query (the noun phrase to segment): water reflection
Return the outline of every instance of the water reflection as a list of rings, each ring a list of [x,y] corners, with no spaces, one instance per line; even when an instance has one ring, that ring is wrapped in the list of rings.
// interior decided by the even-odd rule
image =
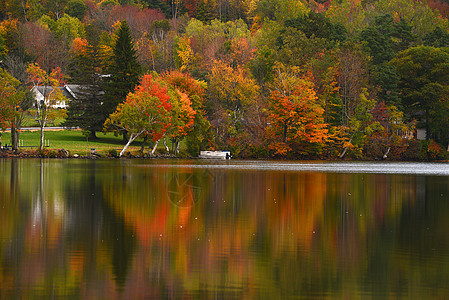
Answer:
[[[0,296],[7,298],[64,297],[101,298],[307,298],[344,298],[381,297],[448,298],[449,294],[448,178],[440,171],[425,174],[389,174],[345,173],[344,169],[355,169],[347,163],[336,173],[334,164],[326,171],[311,171],[290,163],[284,168],[265,162],[256,167],[251,163],[204,164],[204,162],[51,160],[0,160]],[[390,170],[385,173],[402,173],[411,166],[403,165],[400,170]],[[435,170],[435,165],[424,165],[429,169]]]

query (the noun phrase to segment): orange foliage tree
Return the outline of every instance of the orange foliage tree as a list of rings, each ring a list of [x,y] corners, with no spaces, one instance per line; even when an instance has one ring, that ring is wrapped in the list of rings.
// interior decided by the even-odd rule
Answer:
[[[179,154],[179,143],[188,133],[192,129],[194,122],[196,111],[192,107],[192,103],[189,98],[187,94],[183,93],[178,90],[171,91],[172,96],[170,100],[173,107],[171,111],[171,125],[168,131],[169,136],[172,140],[173,144],[173,150],[175,154]]]
[[[174,70],[176,71],[166,72],[162,77],[164,81],[182,93],[187,95],[191,103],[190,108],[185,104],[185,113],[184,118],[192,120],[192,111],[194,111],[194,120],[193,125],[191,122],[187,122],[188,125],[186,133],[188,133],[187,138],[187,149],[191,155],[198,155],[201,148],[207,147],[210,136],[211,125],[207,119],[204,109],[205,82],[195,80],[191,75]]]
[[[305,78],[300,78],[290,77],[284,73],[279,73],[280,81],[277,89],[273,90],[269,99],[268,116],[269,125],[266,130],[270,150],[274,151],[274,154],[284,156],[290,151],[299,151],[303,154],[307,154],[307,145],[324,143],[328,137],[328,132],[327,125],[324,121],[324,109],[317,102],[317,98],[316,93],[311,82]]]
[[[105,130],[113,129],[117,130],[126,130],[129,135],[129,139],[126,145],[120,153],[120,157],[135,139],[144,134],[151,136],[153,141],[159,140],[171,125],[171,111],[173,106],[170,102],[170,97],[167,91],[167,87],[164,87],[155,81],[152,76],[147,74],[142,79],[140,83],[136,88],[134,93],[129,93],[125,101],[119,104],[115,112],[111,114],[104,124]]]

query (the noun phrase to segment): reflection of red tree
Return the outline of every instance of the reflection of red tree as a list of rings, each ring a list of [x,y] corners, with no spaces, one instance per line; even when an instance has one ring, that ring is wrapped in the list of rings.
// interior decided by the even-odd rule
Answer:
[[[293,247],[299,247],[304,250],[310,250],[314,235],[318,230],[321,222],[324,218],[323,209],[327,191],[324,187],[326,187],[326,175],[318,173],[304,173],[286,176],[275,176],[270,180],[273,187],[270,190],[267,196],[267,211],[272,212],[273,216],[269,218],[269,227],[282,233],[277,237],[291,241],[293,235],[295,239],[295,243],[290,245]],[[286,232],[287,228],[289,232]]]
[[[135,230],[138,238],[141,244],[146,247],[150,247],[152,239],[165,235],[166,231],[167,224],[167,220],[169,215],[169,208],[166,204],[162,204],[157,207],[153,215],[142,215],[142,211],[131,212],[126,219],[128,223],[133,220],[131,225]]]

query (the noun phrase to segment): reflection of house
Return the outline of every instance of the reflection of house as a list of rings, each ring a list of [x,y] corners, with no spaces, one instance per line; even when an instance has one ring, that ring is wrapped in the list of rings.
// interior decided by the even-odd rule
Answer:
[[[62,108],[66,109],[68,107],[68,103],[71,100],[76,98],[75,94],[77,93],[79,89],[79,85],[68,84],[61,87],[57,87],[62,93],[65,96],[66,100],[61,101],[57,101],[55,104],[51,105],[54,108]],[[40,86],[36,87],[33,87],[32,90],[31,90],[35,97],[35,101],[36,101],[35,105],[40,102],[44,100],[47,96],[54,92],[54,88],[47,86]]]

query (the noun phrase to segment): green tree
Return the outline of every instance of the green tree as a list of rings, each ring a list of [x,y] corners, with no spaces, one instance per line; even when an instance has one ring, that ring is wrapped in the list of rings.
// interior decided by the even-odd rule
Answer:
[[[391,60],[394,56],[393,48],[391,43],[391,39],[384,33],[374,27],[368,27],[361,32],[361,39],[367,42],[367,45],[369,49],[370,54],[373,58],[373,64],[380,64],[387,61]]]
[[[340,156],[341,158],[344,156],[347,149],[350,148],[353,150],[354,154],[357,158],[360,158],[362,153],[361,152],[364,145],[366,139],[376,131],[380,131],[384,129],[383,128],[378,121],[374,121],[372,112],[376,104],[375,99],[370,99],[366,89],[362,89],[357,102],[358,103],[352,116],[348,123],[347,130],[348,136],[348,140],[345,148],[343,152]]]
[[[262,0],[257,3],[257,14],[263,17],[271,20],[275,20],[282,23],[286,20],[299,17],[304,15],[309,11],[306,5],[303,1],[289,0]]]
[[[212,7],[211,6],[211,1],[200,0],[197,5],[195,13],[195,18],[203,22],[208,22],[212,20],[214,16],[214,12]]]
[[[407,108],[406,114],[409,119],[415,119],[425,126],[427,133],[427,138],[432,138],[439,142],[449,143],[449,118],[449,101],[448,97],[449,93],[449,48],[437,48],[426,46],[417,46],[401,52],[390,62],[392,66],[396,67],[399,78],[399,90],[403,106]]]
[[[14,151],[18,151],[18,144],[21,125],[25,112],[31,105],[32,100],[31,93],[27,87],[14,77],[4,70],[0,68],[0,128],[3,129],[8,125],[11,129],[11,144]]]
[[[286,65],[293,65],[303,67],[318,53],[322,52],[328,47],[329,43],[326,39],[317,37],[309,38],[299,29],[292,27],[287,27],[278,38],[278,43],[277,60]],[[297,54],[301,52],[301,56]]]
[[[324,38],[328,40],[343,41],[347,38],[347,34],[346,30],[342,25],[338,24],[333,24],[321,13],[316,13],[311,10],[308,14],[294,19],[285,20],[284,25],[287,27],[292,27],[300,30],[304,33],[307,38],[315,37],[320,38]]]
[[[366,10],[366,18],[369,20],[373,20],[375,16],[384,15],[390,15],[400,20],[402,20],[406,23],[411,26],[413,32],[417,37],[419,41],[427,34],[432,31],[438,26],[442,28],[447,28],[449,24],[447,19],[441,17],[441,16],[437,10],[433,10],[427,5],[426,1],[394,0],[396,1],[386,0],[378,0],[373,3],[372,7]]]
[[[55,37],[63,41],[66,45],[70,45],[76,37],[84,37],[85,35],[84,27],[80,20],[74,17],[68,15],[64,15],[63,17],[59,19],[55,22],[55,26],[53,32]]]
[[[99,3],[99,7],[104,10],[108,10],[117,5],[119,5],[119,4],[118,0],[104,0]]]
[[[5,45],[5,42],[2,36],[0,34],[0,60],[4,59],[7,53],[7,49]]]
[[[20,82],[9,74],[8,72],[0,68],[0,125],[2,130],[4,130],[9,126],[12,119],[15,107],[17,89],[20,84]]]
[[[21,34],[20,30],[21,24],[17,19],[8,19],[0,22],[0,34],[4,41],[4,45],[7,51],[8,55],[18,56],[24,58],[23,44],[21,42]]]
[[[449,45],[449,34],[447,30],[443,30],[442,28],[436,26],[435,30],[429,33],[424,37],[423,41],[425,46],[442,47],[448,47]]]
[[[44,2],[44,8],[47,14],[56,20],[64,16],[64,10],[68,2],[68,0],[48,0]]]
[[[416,41],[416,37],[412,32],[412,27],[403,20],[402,19],[396,23],[391,15],[383,15],[381,16],[377,16],[373,25],[366,28],[361,32],[360,36],[362,40],[367,42],[367,46],[375,64],[379,64],[387,62],[393,58],[397,52],[407,49]]]
[[[124,101],[129,92],[132,92],[137,84],[141,73],[141,67],[138,62],[136,52],[131,34],[130,29],[126,21],[123,21],[120,26],[117,35],[116,41],[113,50],[112,63],[109,69],[109,77],[106,78],[104,99],[103,102],[103,111],[105,117],[114,112],[118,104]]]
[[[169,1],[159,0],[140,0],[139,2],[143,4],[145,6],[149,8],[155,9],[159,9],[167,18],[171,18],[171,8],[168,2]]]
[[[341,24],[345,27],[348,32],[350,36],[353,36],[361,30],[364,26],[366,22],[365,18],[366,10],[361,3],[364,1],[344,0],[338,1],[332,1],[330,6],[326,12],[326,16],[332,23],[337,24]]]
[[[208,78],[209,82],[208,91],[208,98],[213,108],[212,119],[211,123],[213,124],[216,130],[216,141],[219,146],[224,147],[233,147],[233,153],[241,151],[244,146],[242,137],[251,125],[251,115],[257,111],[256,104],[259,98],[259,87],[254,79],[245,70],[242,66],[238,66],[234,69],[228,64],[221,61],[215,61]]]
[[[70,0],[67,4],[67,6],[65,11],[69,16],[74,17],[80,20],[82,20],[86,14],[87,8],[85,1],[81,0]]]
[[[398,87],[399,77],[396,71],[396,68],[391,65],[387,63],[382,64],[373,66],[371,72],[370,78],[372,82],[372,84],[378,87],[377,97],[379,102],[384,102],[388,105],[393,105],[399,108],[403,107],[402,106],[399,95]]]
[[[408,25],[402,18],[399,22],[395,21],[391,15],[387,15],[376,16],[374,23],[370,26],[366,28],[359,34],[362,41],[366,42],[367,50],[371,56],[373,65],[371,69],[371,78],[372,82],[376,87],[378,91],[377,96],[380,102],[401,107],[401,104],[398,95],[397,85],[399,80],[395,68],[387,64],[398,52],[407,49],[416,41],[416,37],[412,32],[412,27]]]

